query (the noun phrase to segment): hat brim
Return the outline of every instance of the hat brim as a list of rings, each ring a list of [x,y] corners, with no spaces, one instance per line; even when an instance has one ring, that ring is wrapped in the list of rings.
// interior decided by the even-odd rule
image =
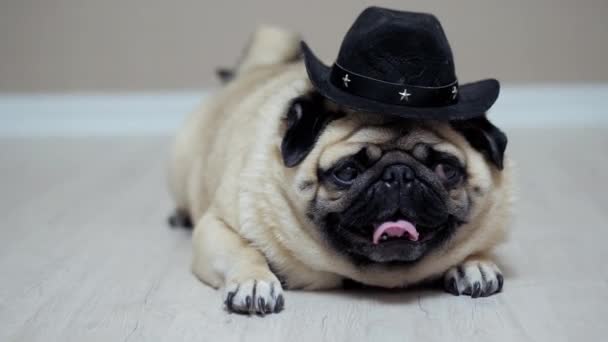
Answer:
[[[319,93],[328,99],[338,104],[357,111],[393,115],[405,118],[416,119],[447,120],[464,120],[482,116],[486,113],[495,102],[498,96],[500,88],[499,82],[494,79],[488,79],[461,85],[459,87],[458,101],[452,105],[436,107],[421,107],[403,106],[384,103],[348,93],[330,83],[331,68],[323,64],[314,54],[305,42],[301,42],[306,67],[309,78],[313,85]]]

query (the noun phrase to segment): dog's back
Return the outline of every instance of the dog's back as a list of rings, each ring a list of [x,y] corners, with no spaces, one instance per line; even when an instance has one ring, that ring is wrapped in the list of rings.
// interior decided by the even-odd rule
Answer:
[[[208,206],[210,200],[220,185],[220,178],[227,177],[236,180],[239,176],[229,174],[241,169],[240,165],[247,154],[247,150],[256,142],[252,129],[263,113],[247,112],[246,108],[258,108],[255,104],[264,100],[263,93],[258,94],[258,90],[267,82],[285,71],[289,64],[298,60],[300,53],[300,38],[295,34],[272,27],[262,27],[254,33],[238,65],[232,70],[224,69],[220,74],[226,83],[223,89],[207,98],[201,106],[192,113],[178,133],[174,145],[169,167],[169,180],[170,190],[176,204],[177,213],[184,215],[195,222]]]

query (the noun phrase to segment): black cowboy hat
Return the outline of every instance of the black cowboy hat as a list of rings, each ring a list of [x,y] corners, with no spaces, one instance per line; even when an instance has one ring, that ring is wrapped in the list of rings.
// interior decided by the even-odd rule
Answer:
[[[448,120],[459,120],[482,116],[495,102],[499,93],[499,82],[492,78],[462,85],[458,85],[451,49],[441,25],[436,17],[430,14],[397,11],[371,6],[361,13],[345,36],[336,61],[332,67],[325,66],[313,53],[306,43],[301,42],[308,75],[314,87],[325,97],[341,105],[360,111],[395,115],[406,118]]]

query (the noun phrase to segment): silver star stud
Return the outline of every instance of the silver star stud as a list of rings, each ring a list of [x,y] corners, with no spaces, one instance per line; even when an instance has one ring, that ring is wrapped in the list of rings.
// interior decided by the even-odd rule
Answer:
[[[345,74],[345,75],[342,79],[345,87],[348,88],[348,84],[351,80],[349,79],[348,74]]]
[[[452,95],[452,100],[456,99],[458,93],[458,89],[455,85],[454,87],[453,85],[451,93]]]
[[[407,103],[409,100],[409,96],[412,94],[407,92],[407,89],[404,89],[403,92],[397,93],[400,95],[401,95],[400,101],[403,101],[405,99]]]

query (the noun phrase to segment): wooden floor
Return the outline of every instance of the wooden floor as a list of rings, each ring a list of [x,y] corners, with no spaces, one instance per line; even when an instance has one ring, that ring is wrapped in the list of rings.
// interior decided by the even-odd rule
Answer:
[[[119,138],[18,138],[0,140],[0,341],[381,341],[604,341],[608,330],[608,129],[555,130],[519,129],[510,131],[510,154],[517,160],[520,195],[511,241],[498,251],[507,277],[503,294],[474,300],[466,297],[457,297],[434,290],[305,293],[287,292],[285,312],[263,318],[234,315],[223,312],[219,293],[199,283],[190,273],[190,232],[169,229],[164,222],[172,206],[165,191],[164,166],[170,139],[165,137]]]

